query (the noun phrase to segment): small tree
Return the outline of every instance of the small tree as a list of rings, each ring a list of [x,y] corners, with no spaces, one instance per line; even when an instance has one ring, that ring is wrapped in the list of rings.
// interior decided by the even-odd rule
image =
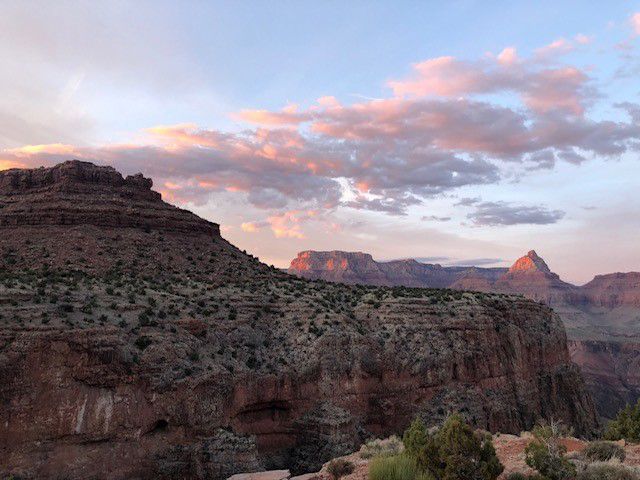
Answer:
[[[605,433],[605,439],[610,440],[617,440],[624,439],[631,442],[640,442],[640,399],[634,406],[628,405],[623,409],[619,411],[615,419],[610,422]]]
[[[414,421],[403,437],[406,454],[415,459],[418,466],[425,472],[437,480],[494,480],[502,473],[503,467],[498,460],[489,435],[479,435],[458,415],[453,415],[448,418],[440,429],[431,436],[419,420]]]
[[[552,420],[549,424],[539,425],[533,429],[534,439],[525,449],[526,461],[527,465],[536,470],[549,480],[565,480],[574,478],[576,474],[576,468],[564,455],[566,452],[566,447],[559,442],[562,435],[562,425]]]

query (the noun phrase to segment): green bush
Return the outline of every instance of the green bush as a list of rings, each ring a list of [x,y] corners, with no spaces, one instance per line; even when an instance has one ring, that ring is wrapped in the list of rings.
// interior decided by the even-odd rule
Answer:
[[[611,463],[595,463],[590,465],[582,472],[577,476],[577,480],[640,480],[640,475],[634,470],[623,465]]]
[[[353,463],[344,459],[335,459],[330,461],[327,467],[327,471],[333,479],[333,480],[337,480],[344,476],[351,474],[354,470],[354,466]]]
[[[490,436],[483,436],[476,434],[470,426],[465,423],[461,416],[452,414],[434,434],[429,434],[424,425],[419,419],[415,420],[404,434],[403,439],[406,454],[415,460],[418,467],[436,480],[494,480],[502,473],[503,468],[498,459],[492,444]]]
[[[375,457],[369,464],[369,480],[433,480],[433,478],[421,471],[417,465],[416,461],[412,458],[404,454]]]
[[[618,413],[614,420],[610,422],[605,433],[605,440],[617,440],[624,439],[631,442],[640,442],[640,401],[639,399],[635,406],[628,405]]]
[[[555,423],[537,426],[533,429],[534,440],[528,444],[525,449],[526,461],[527,465],[536,470],[544,477],[550,480],[564,480],[573,479],[576,474],[576,467],[564,456],[566,449],[559,441],[561,437],[561,430],[559,424]]]
[[[611,442],[603,441],[595,441],[590,443],[582,452],[584,457],[589,460],[594,462],[597,461],[604,462],[615,458],[622,462],[625,460],[625,451],[621,446]]]
[[[408,455],[414,458],[418,458],[429,443],[430,437],[424,424],[418,417],[412,423],[408,429],[404,432],[402,440],[404,445],[405,451]]]

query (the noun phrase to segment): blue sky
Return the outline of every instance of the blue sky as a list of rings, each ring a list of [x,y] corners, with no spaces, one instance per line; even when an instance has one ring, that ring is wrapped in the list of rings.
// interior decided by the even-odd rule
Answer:
[[[223,225],[224,236],[268,262],[283,266],[301,249],[337,249],[369,251],[377,258],[446,257],[445,263],[490,258],[502,266],[534,247],[563,278],[582,283],[598,273],[620,270],[640,270],[640,252],[632,240],[638,237],[638,120],[635,116],[640,88],[640,2],[356,2],[3,2],[0,26],[0,168],[49,164],[71,156],[113,165],[129,174],[138,169],[154,177],[164,197]]]

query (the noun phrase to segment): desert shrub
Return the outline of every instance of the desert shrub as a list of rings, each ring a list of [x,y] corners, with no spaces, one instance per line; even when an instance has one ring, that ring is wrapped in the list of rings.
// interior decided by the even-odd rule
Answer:
[[[354,470],[354,466],[353,463],[344,459],[335,459],[330,461],[327,467],[327,472],[329,473],[333,480],[337,480],[344,476],[351,474]]]
[[[640,442],[640,399],[634,406],[628,405],[623,409],[619,411],[615,419],[609,423],[604,436],[606,440],[617,440],[624,439],[631,442]]]
[[[611,442],[603,441],[595,441],[590,443],[583,451],[583,456],[590,461],[597,461],[604,462],[615,458],[622,462],[625,460],[625,451],[621,446]]]
[[[430,434],[422,422],[418,419],[414,421],[404,434],[403,439],[406,454],[415,460],[418,467],[436,480],[456,480],[463,479],[486,480],[494,480],[502,473],[503,468],[496,455],[490,436],[477,434],[459,415],[451,415],[436,432]]]
[[[367,459],[384,455],[395,455],[399,453],[403,450],[403,446],[402,441],[395,435],[385,439],[377,439],[371,440],[362,445],[359,452],[360,458]]]
[[[558,480],[573,479],[576,474],[576,468],[564,455],[566,452],[566,447],[559,442],[562,435],[562,429],[560,424],[552,422],[546,425],[538,425],[533,429],[534,440],[528,444],[525,450],[526,460],[527,465],[536,470],[544,477],[550,480]]]
[[[416,459],[422,455],[430,440],[430,436],[423,422],[418,418],[416,418],[405,432],[404,432],[402,440],[404,445],[405,451],[408,455]]]
[[[404,454],[396,455],[385,455],[374,458],[369,464],[369,480],[433,480],[433,477],[429,476],[420,470],[415,460]]]
[[[594,463],[589,466],[577,476],[577,480],[640,480],[640,475],[635,470],[620,464],[612,463]]]

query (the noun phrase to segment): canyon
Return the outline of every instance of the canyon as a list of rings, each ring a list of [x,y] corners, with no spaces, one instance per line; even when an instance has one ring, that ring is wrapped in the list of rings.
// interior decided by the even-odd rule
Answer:
[[[433,425],[452,411],[459,411],[474,425],[494,432],[517,433],[530,428],[541,418],[561,419],[582,436],[592,436],[599,426],[595,408],[579,369],[571,362],[565,329],[558,315],[546,305],[506,293],[351,284],[302,279],[264,264],[221,238],[219,225],[164,202],[142,174],[124,177],[113,168],[70,160],[50,168],[0,170],[0,419],[1,475],[25,478],[150,478],[222,479],[239,472],[284,468],[297,472],[315,471],[328,459],[356,450],[366,438],[400,433],[417,414]],[[485,281],[498,282],[495,271]]]
[[[478,291],[521,295],[532,300],[549,305],[559,314],[567,330],[572,360],[580,366],[594,398],[600,415],[605,418],[611,418],[628,403],[634,403],[640,399],[640,378],[637,373],[640,360],[640,273],[634,272],[599,275],[585,285],[576,286],[562,280],[533,249],[514,262],[510,268],[454,267],[420,263],[414,260],[398,260],[378,263],[367,253],[334,251],[330,252],[303,251],[290,263],[289,273],[306,278],[353,284],[400,285],[419,287],[438,287],[466,291]]]

